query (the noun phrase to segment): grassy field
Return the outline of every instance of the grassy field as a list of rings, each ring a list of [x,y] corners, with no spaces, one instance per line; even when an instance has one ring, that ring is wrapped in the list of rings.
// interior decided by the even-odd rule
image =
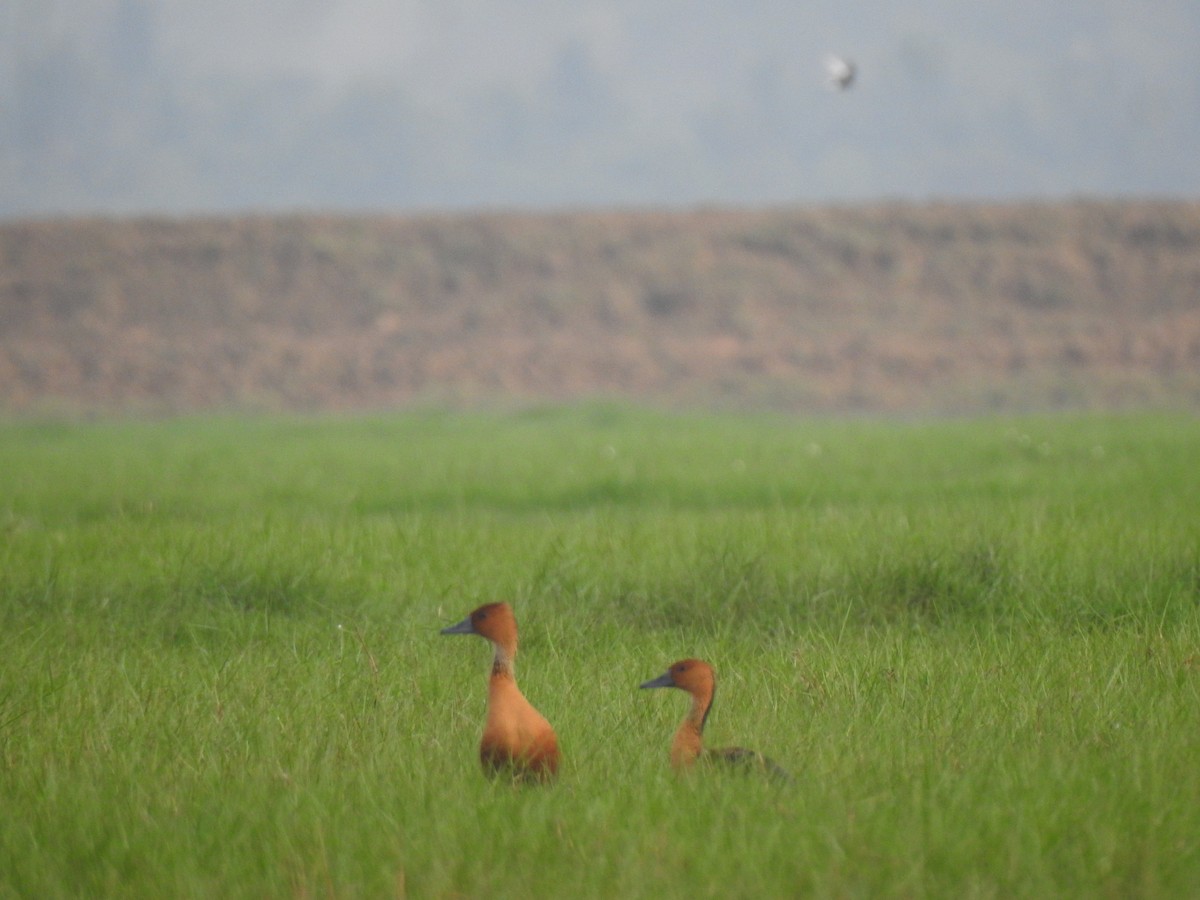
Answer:
[[[1187,896],[1200,882],[1200,421],[1167,415],[923,422],[807,421],[777,417],[660,415],[621,407],[597,406],[496,415],[421,413],[379,418],[3,424],[0,437],[0,896],[835,897]],[[557,785],[523,790],[484,781],[476,760],[490,650],[482,640],[436,633],[493,598],[512,601],[522,625],[520,686],[558,729],[565,765]],[[795,774],[792,785],[734,776],[675,777],[666,767],[667,743],[687,704],[678,692],[639,692],[636,686],[687,654],[711,660],[721,682],[707,738],[762,749]]]

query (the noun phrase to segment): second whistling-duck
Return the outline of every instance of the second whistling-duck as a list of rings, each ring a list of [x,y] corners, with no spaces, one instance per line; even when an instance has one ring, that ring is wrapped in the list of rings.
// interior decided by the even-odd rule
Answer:
[[[684,770],[693,767],[698,760],[712,761],[735,766],[761,769],[773,776],[789,780],[789,775],[775,763],[758,752],[739,747],[709,749],[703,748],[703,730],[712,704],[715,691],[715,673],[711,665],[702,660],[693,658],[676,661],[662,676],[640,684],[641,689],[675,687],[688,692],[692,699],[691,709],[676,732],[670,749],[670,762],[674,768]]]
[[[460,623],[440,630],[442,634],[475,634],[492,641],[495,651],[489,682],[487,715],[480,747],[480,758],[485,773],[492,776],[506,774],[518,781],[547,781],[557,775],[559,752],[555,732],[549,723],[526,699],[517,686],[513,669],[518,641],[516,620],[512,608],[507,603],[491,603],[479,607]]]

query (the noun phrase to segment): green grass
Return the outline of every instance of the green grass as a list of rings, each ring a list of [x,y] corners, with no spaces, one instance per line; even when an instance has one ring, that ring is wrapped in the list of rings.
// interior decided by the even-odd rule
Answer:
[[[0,432],[0,896],[958,897],[1191,895],[1200,876],[1200,421],[1170,416],[1080,417],[917,423],[790,420],[782,417],[665,415],[596,405],[500,415],[428,413],[345,419],[2,424]],[[476,759],[489,654],[483,641],[436,633],[491,598],[513,601],[523,628],[518,673],[524,691],[558,729],[565,768],[552,788],[517,790],[483,780]],[[794,772],[793,785],[733,777],[676,778],[665,766],[669,738],[686,705],[676,692],[638,692],[637,685],[686,654],[713,661],[720,684],[708,739],[756,747]]]

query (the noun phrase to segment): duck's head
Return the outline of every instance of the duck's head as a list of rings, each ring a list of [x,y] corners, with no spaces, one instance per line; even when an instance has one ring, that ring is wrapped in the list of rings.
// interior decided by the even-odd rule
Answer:
[[[503,602],[495,602],[478,607],[468,617],[456,624],[442,629],[440,633],[445,635],[460,634],[474,634],[486,638],[494,643],[515,647],[517,639],[517,626],[515,616],[510,605]]]
[[[673,687],[682,689],[694,695],[712,689],[715,684],[715,673],[711,665],[701,659],[689,658],[674,663],[660,676],[640,685],[640,689],[647,689]]]

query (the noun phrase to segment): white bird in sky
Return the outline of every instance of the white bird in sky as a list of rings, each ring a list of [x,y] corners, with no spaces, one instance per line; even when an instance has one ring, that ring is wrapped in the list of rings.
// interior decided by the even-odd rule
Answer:
[[[853,61],[837,55],[830,54],[825,61],[826,70],[831,88],[842,91],[852,86],[857,73],[857,69]]]

